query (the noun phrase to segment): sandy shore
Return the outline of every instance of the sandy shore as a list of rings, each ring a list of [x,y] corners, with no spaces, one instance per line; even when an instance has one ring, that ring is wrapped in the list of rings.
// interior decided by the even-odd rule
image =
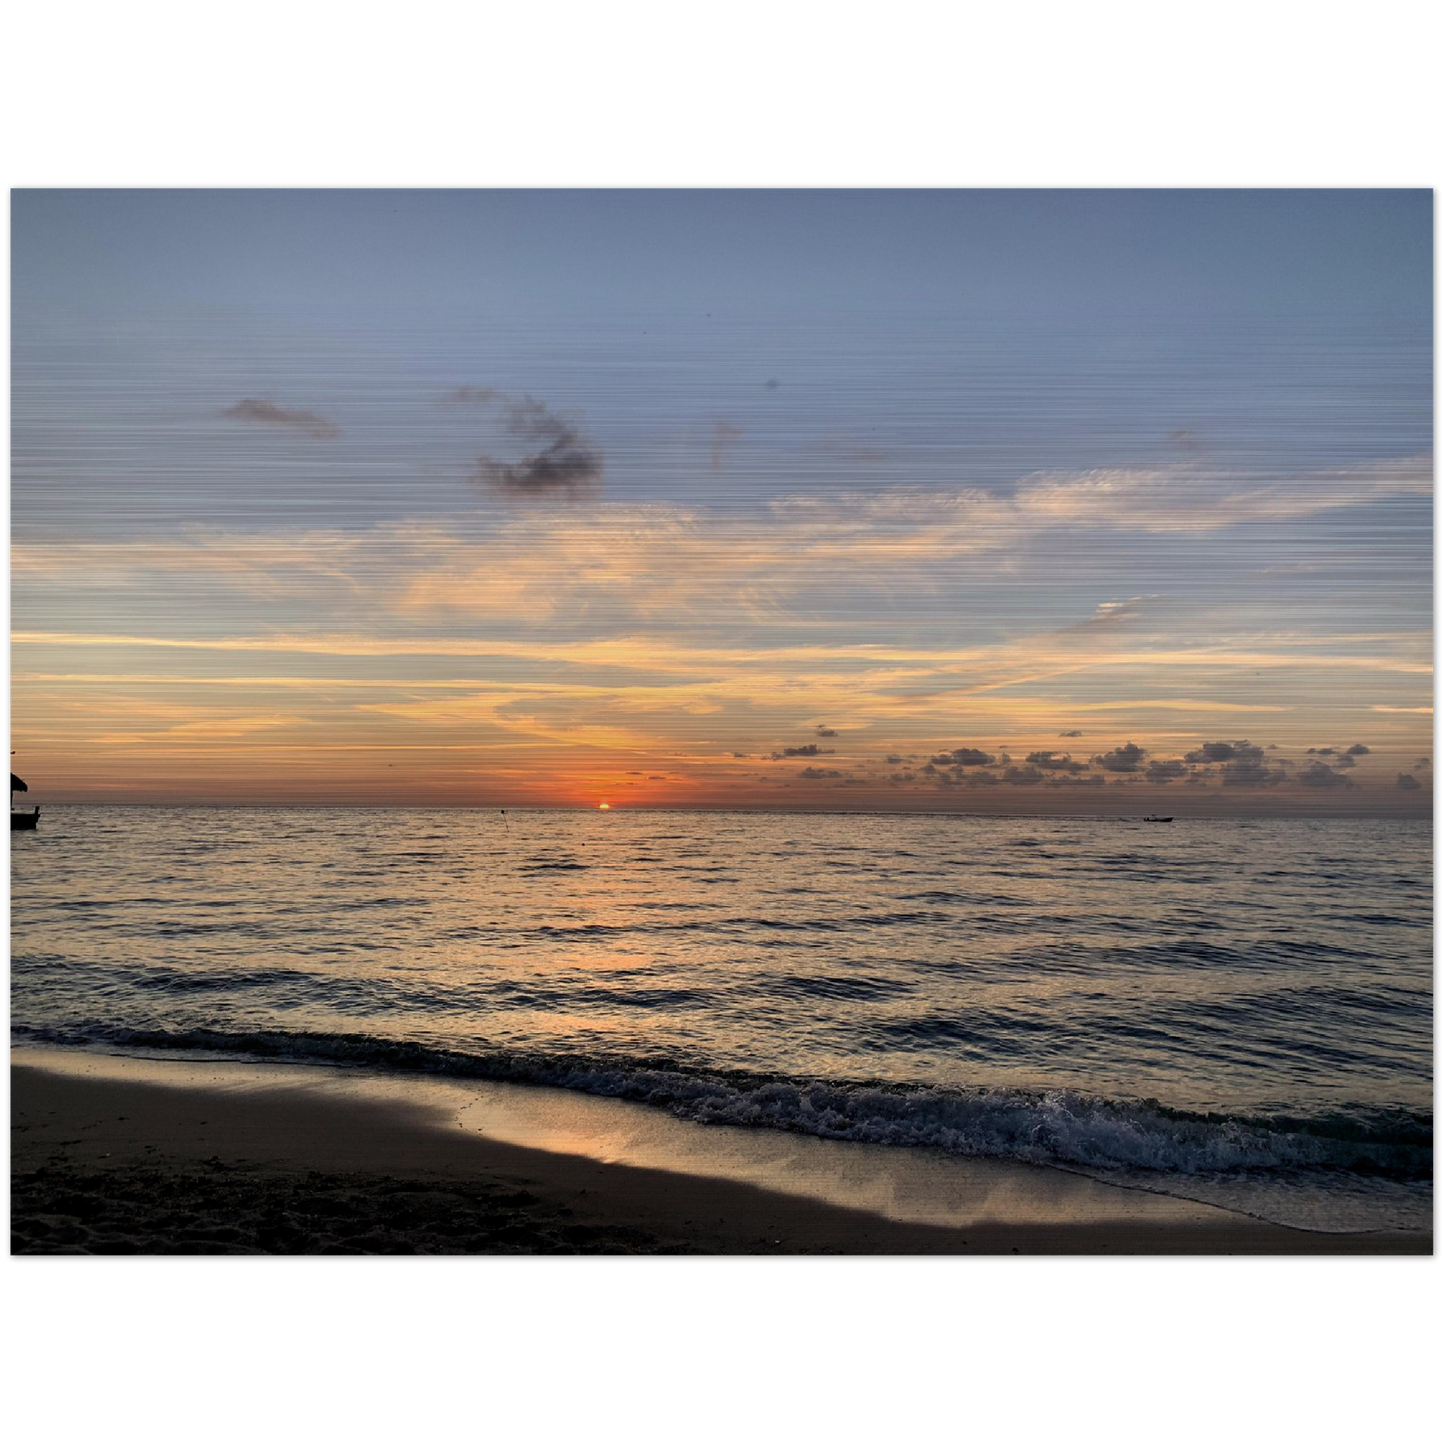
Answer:
[[[273,1070],[248,1087],[206,1085],[189,1066],[109,1060],[99,1072],[58,1056],[19,1054],[12,1064],[12,1253],[257,1253],[1144,1254],[1418,1254],[1432,1252],[1430,1235],[1325,1235],[1276,1226],[1213,1208],[1074,1179],[1053,1170],[945,1161],[960,1179],[984,1181],[995,1203],[961,1224],[926,1223],[728,1178],[615,1162],[554,1148],[529,1148],[458,1125],[458,1110],[402,1083],[371,1095],[331,1091],[304,1074]],[[1004,1172],[1015,1207],[999,1208],[998,1180]]]

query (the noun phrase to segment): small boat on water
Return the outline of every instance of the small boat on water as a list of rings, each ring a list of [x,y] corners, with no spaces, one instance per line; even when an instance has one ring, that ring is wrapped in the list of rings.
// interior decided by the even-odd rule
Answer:
[[[1174,820],[1173,816],[1147,815],[1140,820],[1147,823],[1170,823]]]
[[[14,809],[13,798],[16,792],[28,792],[28,785],[12,772],[11,777],[11,801],[10,826],[12,831],[27,830],[35,830],[38,824],[39,810],[38,806],[28,812]]]

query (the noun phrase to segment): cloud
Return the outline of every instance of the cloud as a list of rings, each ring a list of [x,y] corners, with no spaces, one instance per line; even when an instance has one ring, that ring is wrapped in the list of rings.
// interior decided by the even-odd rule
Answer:
[[[834,769],[820,769],[809,766],[801,770],[797,776],[804,779],[814,780],[821,779],[835,779],[845,776],[841,771]]]
[[[710,467],[713,472],[719,472],[723,470],[728,453],[739,438],[744,435],[744,429],[724,420],[719,420],[714,423],[710,461]]]
[[[1154,783],[1166,784],[1176,779],[1187,775],[1188,769],[1182,760],[1157,760],[1150,762],[1146,770],[1146,777],[1149,782]]]
[[[995,761],[993,756],[977,749],[962,747],[930,758],[930,764],[946,767],[968,767],[990,765]]]
[[[1396,779],[1396,787],[1401,790],[1410,791],[1418,790],[1421,785],[1413,775],[1405,773],[1399,773]]]
[[[602,478],[604,454],[571,424],[558,417],[544,404],[528,396],[514,401],[504,400],[499,393],[475,392],[478,405],[497,401],[505,407],[507,433],[521,441],[541,444],[538,450],[511,464],[486,456],[478,457],[473,470],[473,479],[500,492],[520,496],[586,492]]]
[[[1386,497],[1407,495],[1428,496],[1433,492],[1433,461],[1428,453],[1353,467],[1265,478],[1202,468],[1196,460],[1165,467],[1100,469],[1084,473],[1042,473],[1026,479],[1015,494],[1015,504],[1023,515],[1042,524],[1090,525],[1152,532],[1213,531],[1242,523],[1293,520],[1335,508],[1362,504]]]
[[[1012,766],[1006,769],[1002,777],[1003,782],[1017,786],[1024,786],[1036,784],[1044,780],[1044,774],[1034,767],[1023,768]]]
[[[1105,783],[1103,777],[1097,774],[1093,774],[1086,777],[1066,776],[1050,777],[1047,781],[1046,785],[1053,788],[1070,787],[1084,787],[1101,786]]]
[[[495,389],[488,388],[462,387],[455,390],[442,400],[440,404],[444,407],[453,407],[465,405],[485,406],[503,400],[503,394]]]
[[[797,757],[814,757],[832,753],[834,749],[820,748],[816,742],[796,747],[786,747],[772,754],[772,760]]]
[[[1238,757],[1220,769],[1220,781],[1227,788],[1275,788],[1289,779],[1289,770],[1282,766],[1270,767],[1263,763],[1264,749],[1258,749],[1260,757]],[[1324,763],[1312,763],[1311,767],[1324,767],[1326,773],[1330,772]]]
[[[1245,740],[1206,742],[1198,749],[1185,755],[1185,761],[1194,764],[1206,764],[1220,762],[1241,761],[1259,764],[1263,761],[1264,749]]]
[[[1357,743],[1346,749],[1347,755],[1356,756],[1361,756],[1370,754],[1371,750],[1369,747],[1360,743]]]
[[[1089,763],[1073,761],[1069,754],[1056,755],[1053,751],[1038,751],[1027,754],[1026,762],[1044,770],[1075,774],[1088,771]]]
[[[818,724],[814,730],[816,735],[820,737],[830,738],[838,736],[837,731],[822,724]]]
[[[1107,771],[1119,773],[1135,773],[1146,755],[1145,750],[1130,741],[1122,747],[1114,749],[1103,755],[1094,757],[1094,761]]]
[[[1322,761],[1315,761],[1300,771],[1296,780],[1304,786],[1320,788],[1351,787],[1351,781]]]
[[[276,428],[300,431],[316,439],[329,440],[340,437],[341,427],[308,411],[284,409],[265,399],[245,399],[220,413],[225,417]]]
[[[1058,736],[1062,738],[1070,738],[1081,737],[1084,735],[1082,729],[1071,729],[1061,732]]]

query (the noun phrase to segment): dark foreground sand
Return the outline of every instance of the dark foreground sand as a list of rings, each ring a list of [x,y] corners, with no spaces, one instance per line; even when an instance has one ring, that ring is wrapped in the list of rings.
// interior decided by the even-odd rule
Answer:
[[[433,1254],[518,1253],[883,1254],[1429,1254],[1431,1236],[1319,1234],[1289,1229],[1201,1206],[1182,1223],[1177,1203],[1140,1214],[1135,1193],[1129,1220],[1011,1224],[990,1220],[961,1229],[914,1224],[735,1182],[629,1166],[503,1143],[457,1129],[448,1113],[429,1104],[332,1097],[298,1088],[223,1090],[94,1077],[20,1064],[12,1067],[12,1254]]]

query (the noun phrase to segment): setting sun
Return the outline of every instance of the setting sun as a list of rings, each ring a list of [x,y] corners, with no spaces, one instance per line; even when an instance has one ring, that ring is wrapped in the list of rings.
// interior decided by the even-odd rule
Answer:
[[[599,810],[610,810],[610,804],[604,801],[599,803]]]

